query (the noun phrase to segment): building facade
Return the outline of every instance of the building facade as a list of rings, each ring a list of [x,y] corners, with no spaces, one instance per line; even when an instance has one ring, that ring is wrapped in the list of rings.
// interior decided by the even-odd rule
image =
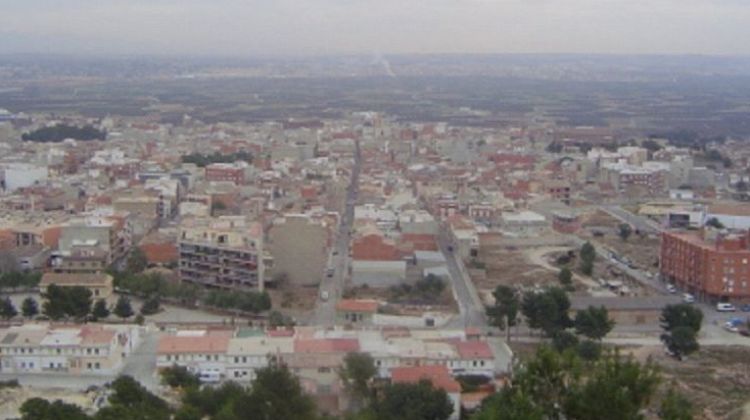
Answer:
[[[262,291],[264,287],[263,231],[258,223],[248,222],[245,217],[225,216],[216,218],[204,218],[190,219],[184,222],[179,235],[179,271],[181,280],[208,287],[226,289],[257,289]]]
[[[713,301],[750,301],[750,230],[739,233],[729,233],[708,229],[703,229],[697,233],[691,232],[665,232],[662,236],[660,254],[661,258],[660,271],[662,278],[675,284],[702,299]]]

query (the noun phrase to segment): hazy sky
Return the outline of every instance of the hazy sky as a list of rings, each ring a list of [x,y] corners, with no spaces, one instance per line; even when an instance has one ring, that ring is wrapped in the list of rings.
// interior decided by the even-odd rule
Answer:
[[[0,52],[26,52],[256,55],[260,54],[415,53],[534,53],[653,53],[750,54],[750,0],[1,0],[0,5]]]

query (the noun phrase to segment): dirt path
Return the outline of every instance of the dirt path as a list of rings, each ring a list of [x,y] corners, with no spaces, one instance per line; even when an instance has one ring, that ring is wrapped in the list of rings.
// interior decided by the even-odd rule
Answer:
[[[569,251],[571,249],[567,247],[545,247],[532,249],[524,253],[525,256],[529,262],[533,264],[554,272],[558,272],[559,268],[554,266],[548,262],[545,256],[552,253]],[[597,290],[597,294],[602,295],[608,294],[603,291],[596,289],[601,289],[601,286],[591,278],[583,276],[573,272],[573,279],[587,286],[590,290]],[[614,297],[614,293],[608,292]]]

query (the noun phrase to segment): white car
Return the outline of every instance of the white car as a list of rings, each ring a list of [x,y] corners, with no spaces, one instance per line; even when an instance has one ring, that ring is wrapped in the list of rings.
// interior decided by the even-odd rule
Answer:
[[[717,303],[716,308],[717,311],[722,312],[734,312],[736,311],[736,307],[730,303]]]
[[[686,303],[693,303],[695,302],[695,298],[692,294],[688,293],[685,293],[683,296],[683,302]]]
[[[726,322],[724,325],[724,329],[730,332],[737,333],[739,332],[739,328],[731,322]]]
[[[666,287],[666,288],[668,292],[673,294],[676,293],[677,290],[675,286],[671,284],[668,284]]]
[[[327,291],[321,291],[320,296],[321,300],[326,301],[329,299],[329,292]]]

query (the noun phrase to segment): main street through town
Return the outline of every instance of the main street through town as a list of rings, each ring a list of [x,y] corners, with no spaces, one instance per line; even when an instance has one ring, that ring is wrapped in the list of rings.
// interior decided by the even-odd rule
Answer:
[[[359,141],[355,145],[355,151],[350,183],[347,187],[345,209],[341,219],[332,252],[329,269],[333,269],[332,275],[326,272],[320,285],[315,310],[310,324],[328,326],[335,324],[335,309],[336,303],[342,296],[349,273],[350,258],[349,251],[354,215],[354,208],[357,198],[359,177],[361,166],[361,157]]]

